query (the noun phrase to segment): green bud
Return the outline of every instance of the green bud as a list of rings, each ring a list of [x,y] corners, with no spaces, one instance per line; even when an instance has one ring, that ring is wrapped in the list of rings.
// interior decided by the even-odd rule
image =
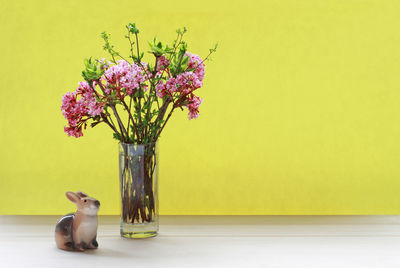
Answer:
[[[135,23],[129,23],[126,27],[130,33],[134,34],[138,34],[139,33],[139,29],[136,27]]]

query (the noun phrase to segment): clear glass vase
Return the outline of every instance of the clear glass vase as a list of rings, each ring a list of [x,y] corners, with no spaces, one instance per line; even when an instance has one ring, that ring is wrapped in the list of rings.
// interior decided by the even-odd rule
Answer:
[[[131,144],[119,143],[119,172],[121,200],[121,210],[120,231],[121,237],[132,238],[143,238],[157,236],[159,225],[158,202],[158,143],[138,144]]]

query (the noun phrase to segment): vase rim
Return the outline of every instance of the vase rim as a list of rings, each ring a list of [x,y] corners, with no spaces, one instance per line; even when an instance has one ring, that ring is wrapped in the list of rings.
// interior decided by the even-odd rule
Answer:
[[[158,143],[158,141],[154,141],[156,142],[142,143],[128,143],[120,142],[118,143],[122,145],[133,146],[143,146],[150,145]]]

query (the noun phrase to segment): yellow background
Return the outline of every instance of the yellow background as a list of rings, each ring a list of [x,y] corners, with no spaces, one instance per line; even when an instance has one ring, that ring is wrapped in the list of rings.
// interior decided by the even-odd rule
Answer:
[[[147,52],[147,41],[155,36],[164,41],[173,41],[177,27],[186,26],[189,50],[204,57],[217,40],[220,45],[213,61],[207,64],[205,86],[197,93],[204,98],[200,118],[188,122],[186,112],[178,112],[168,124],[160,142],[160,214],[399,214],[400,208],[400,2],[396,0],[356,0],[210,1],[104,1],[18,1],[0,0],[0,83],[0,214],[61,214],[73,210],[74,206],[64,196],[65,190],[83,190],[102,201],[101,214],[119,214],[117,144],[106,125],[88,129],[80,139],[68,137],[62,130],[66,122],[60,112],[61,95],[76,88],[83,65],[83,59],[90,56],[100,57],[105,55],[99,35],[103,30],[109,32],[116,47],[128,53],[124,25],[134,20],[141,31],[141,48]]]

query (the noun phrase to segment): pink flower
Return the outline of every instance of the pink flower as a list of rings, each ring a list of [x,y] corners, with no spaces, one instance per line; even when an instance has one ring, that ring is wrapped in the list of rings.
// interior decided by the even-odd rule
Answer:
[[[61,109],[64,116],[68,122],[68,127],[64,127],[64,131],[70,136],[73,136],[77,138],[83,135],[82,131],[82,127],[89,118],[101,115],[103,111],[104,103],[99,103],[96,98],[93,90],[87,82],[80,82],[78,87],[75,92],[69,92],[63,96]],[[79,95],[81,97],[78,99]]]
[[[112,62],[111,61],[107,61],[107,63],[105,58],[101,58],[101,59],[97,61],[101,64],[102,69],[107,69],[110,65],[111,67]]]
[[[202,81],[198,78],[196,74],[192,72],[185,72],[178,75],[177,76],[175,82],[176,80],[176,84],[180,91],[184,93],[188,93],[191,91],[199,88],[202,87]]]
[[[81,125],[82,127],[82,119],[87,113],[87,109],[85,106],[85,102],[81,100],[77,101],[77,92],[69,92],[63,96],[61,109],[64,116],[68,121],[68,127],[64,127],[64,131],[70,136],[78,137],[82,136]]]
[[[205,74],[205,66],[201,59],[198,55],[187,52],[187,53],[184,55],[189,56],[188,69],[194,69],[193,73],[196,74],[197,78],[202,82],[204,78]]]
[[[82,136],[83,136],[82,129],[81,125],[80,127],[64,127],[64,131],[69,135],[67,136],[75,136],[73,137],[78,138]]]
[[[110,94],[112,90],[116,90],[120,94],[121,90],[125,90],[127,95],[131,95],[142,86],[145,81],[142,68],[134,63],[130,64],[123,60],[119,60],[116,65],[110,66],[105,72],[101,80],[105,80],[105,90],[107,94]],[[145,90],[148,88],[143,85],[143,89]]]
[[[167,90],[172,94],[172,93],[177,91],[176,79],[172,77],[171,78],[167,80],[166,85]]]
[[[101,115],[101,114],[103,111],[104,103],[97,103],[96,99],[94,99],[94,100],[88,103],[88,115],[92,116],[93,117]]]
[[[157,71],[161,71],[165,70],[168,66],[169,65],[169,61],[166,59],[164,55],[160,56],[157,60]]]
[[[158,97],[162,98],[166,95],[171,95],[178,90],[175,82],[175,78],[171,77],[172,78],[168,79],[166,83],[164,84],[163,80],[159,82],[156,87],[156,93]]]
[[[93,117],[100,115],[103,111],[103,109],[104,103],[98,103],[96,97],[95,99],[95,94],[93,90],[89,85],[87,82],[80,82],[77,91],[77,93],[81,95],[82,97],[81,99],[85,104],[87,108],[87,114]]]
[[[87,82],[79,82],[79,85],[76,91],[79,94],[85,99],[90,99],[94,97],[94,93],[92,89]]]
[[[194,119],[196,119],[199,115],[199,107],[203,101],[204,100],[199,97],[194,95],[195,94],[190,94],[190,95],[187,100],[188,104],[186,106],[188,109],[189,113],[189,120]]]
[[[166,92],[166,85],[162,82],[164,81],[159,81],[159,82],[156,86],[156,93],[159,98],[162,98],[169,93]]]

